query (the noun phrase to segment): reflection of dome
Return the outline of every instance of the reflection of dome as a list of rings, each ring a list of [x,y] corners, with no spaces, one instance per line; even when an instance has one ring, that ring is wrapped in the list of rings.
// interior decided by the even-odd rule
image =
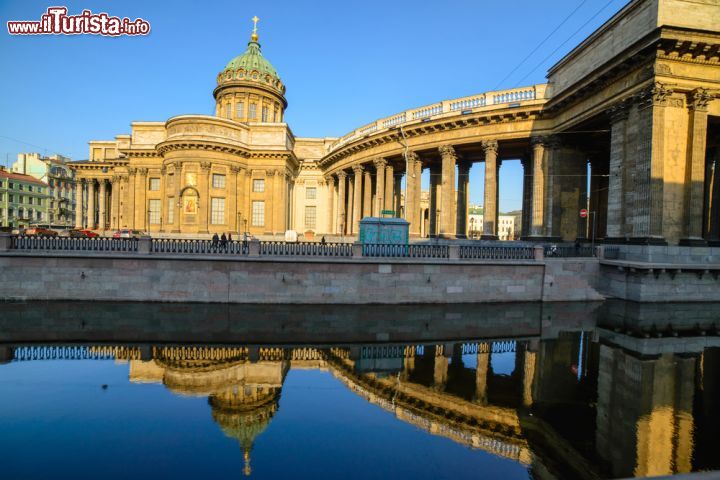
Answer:
[[[229,437],[238,440],[242,448],[245,465],[243,471],[245,475],[250,475],[251,471],[250,462],[250,454],[256,437],[260,435],[267,427],[278,408],[280,393],[280,388],[247,388],[227,390],[210,396],[208,401],[212,408],[213,419],[217,422],[224,434]]]

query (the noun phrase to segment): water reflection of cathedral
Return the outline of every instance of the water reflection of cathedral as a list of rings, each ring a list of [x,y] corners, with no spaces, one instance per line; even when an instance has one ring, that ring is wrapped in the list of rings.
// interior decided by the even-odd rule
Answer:
[[[720,392],[720,337],[714,332],[715,325],[699,311],[690,325],[662,320],[657,311],[614,312],[612,303],[597,324],[576,329],[544,330],[537,335],[510,339],[433,343],[385,344],[315,347],[199,346],[156,345],[152,346],[7,346],[0,348],[1,358],[18,360],[52,358],[111,358],[128,361],[131,382],[159,382],[175,394],[207,397],[212,417],[225,435],[238,441],[245,460],[244,473],[250,474],[251,452],[280,407],[281,391],[288,372],[294,369],[319,369],[328,371],[353,392],[404,421],[434,435],[525,464],[534,478],[584,478],[657,475],[720,468],[714,448],[714,436],[720,426],[717,404]]]

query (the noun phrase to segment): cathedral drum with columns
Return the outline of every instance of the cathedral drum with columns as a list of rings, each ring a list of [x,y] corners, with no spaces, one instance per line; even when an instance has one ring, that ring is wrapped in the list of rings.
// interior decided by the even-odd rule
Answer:
[[[471,168],[483,168],[483,224],[472,226],[473,234],[489,240],[499,238],[499,199],[509,194],[499,175],[505,161],[520,161],[523,169],[520,237],[528,240],[581,241],[591,237],[613,243],[708,245],[720,244],[720,183],[716,179],[720,150],[720,0],[633,0],[549,69],[547,84],[487,92],[438,102],[379,119],[338,138],[297,138],[283,121],[286,106],[285,87],[274,68],[261,54],[256,24],[245,52],[230,61],[217,77],[215,116],[181,115],[164,122],[133,122],[131,135],[119,135],[110,141],[91,141],[89,159],[71,164],[78,175],[76,225],[105,231],[126,228],[187,237],[224,232],[247,232],[259,236],[281,234],[289,229],[305,234],[357,236],[362,217],[396,215],[410,222],[410,237],[466,238],[470,233],[469,210]],[[580,217],[580,209],[587,209],[591,215]]]

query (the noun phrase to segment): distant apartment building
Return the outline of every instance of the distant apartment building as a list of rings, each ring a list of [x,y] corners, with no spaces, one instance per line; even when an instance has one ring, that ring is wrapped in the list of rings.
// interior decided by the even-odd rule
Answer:
[[[74,172],[69,166],[70,158],[59,155],[54,155],[46,157],[42,156],[38,153],[20,153],[17,160],[11,167],[12,172],[31,176],[47,184],[48,190],[47,218],[43,222],[58,226],[73,226],[75,219],[75,201]]]
[[[515,232],[519,232],[516,227],[516,217],[513,215],[506,215],[500,214],[498,217],[498,226],[497,231],[499,240],[514,240],[519,239]],[[468,238],[480,238],[483,230],[483,214],[468,214]]]
[[[48,185],[42,181],[32,176],[7,171],[4,167],[0,167],[0,227],[24,227],[38,223],[48,223],[48,216],[47,207],[49,199],[48,190]]]

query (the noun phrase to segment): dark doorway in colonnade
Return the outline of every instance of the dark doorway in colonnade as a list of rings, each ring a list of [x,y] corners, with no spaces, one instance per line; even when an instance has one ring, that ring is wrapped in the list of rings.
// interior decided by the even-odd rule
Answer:
[[[712,116],[708,116],[708,124],[706,141],[704,198],[703,221],[703,236],[710,246],[720,246],[720,117]]]

